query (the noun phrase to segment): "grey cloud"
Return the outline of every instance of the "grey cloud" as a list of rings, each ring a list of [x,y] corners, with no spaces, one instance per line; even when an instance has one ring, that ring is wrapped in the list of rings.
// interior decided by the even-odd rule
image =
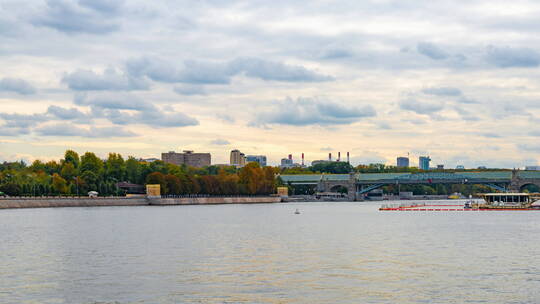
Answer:
[[[79,94],[75,96],[75,104],[91,107],[93,116],[106,118],[115,124],[125,125],[130,124],[145,124],[152,127],[180,127],[198,125],[198,120],[182,113],[171,111],[163,111],[152,104],[138,97],[128,94],[98,94],[94,95],[84,94]],[[134,111],[137,113],[132,113],[128,111]]]
[[[74,103],[78,105],[109,109],[136,110],[141,111],[154,109],[153,105],[139,98],[139,97],[128,94],[98,94],[94,95],[84,94],[76,94],[74,99]]]
[[[198,120],[185,114],[177,112],[167,113],[157,110],[149,112],[140,112],[135,116],[136,120],[153,127],[182,127],[199,125]]]
[[[457,88],[449,87],[433,87],[429,88],[426,88],[421,91],[425,94],[440,96],[461,96],[462,94],[461,90]]]
[[[502,136],[500,134],[489,132],[485,133],[478,134],[480,135],[487,138],[502,138]]]
[[[6,136],[12,137],[29,134],[30,133],[30,129],[29,128],[21,127],[12,127],[5,125],[0,125],[0,136]]]
[[[190,61],[185,61],[182,68],[177,68],[173,63],[154,58],[146,57],[128,61],[126,65],[129,73],[135,77],[146,76],[155,81],[170,83],[212,84],[228,84],[233,73],[228,68],[225,64],[221,63]]]
[[[103,109],[95,113],[102,117],[107,119],[113,123],[119,125],[140,124],[144,124],[155,128],[170,127],[179,127],[194,126],[199,124],[198,120],[182,113],[176,112],[167,113],[155,108],[152,109],[138,112],[133,114],[115,109]]]
[[[519,150],[521,150],[531,152],[540,152],[540,145],[538,144],[518,144],[517,146]]]
[[[26,128],[34,126],[42,122],[47,121],[47,117],[42,114],[29,114],[31,115],[23,114],[18,114],[0,113],[0,118],[7,122],[4,126],[11,128]]]
[[[259,78],[265,80],[270,80],[292,82],[317,82],[330,81],[334,79],[333,77],[316,73],[301,66],[290,65],[277,62],[264,60],[256,58],[239,58],[229,63],[231,69],[237,73],[243,72],[247,76],[255,78]]]
[[[323,50],[319,53],[318,57],[321,59],[326,59],[330,60],[335,59],[339,59],[351,57],[354,55],[352,52],[345,48],[339,47],[330,47],[328,48]]]
[[[210,144],[215,145],[229,145],[230,143],[229,141],[222,139],[215,139],[210,142]]]
[[[124,75],[117,72],[113,69],[107,69],[101,75],[89,70],[85,70],[79,69],[72,73],[67,74],[63,77],[62,82],[66,83],[70,89],[79,91],[94,90],[147,90],[149,86],[148,82],[143,79],[132,77],[128,75]]]
[[[476,104],[480,103],[476,100],[468,97],[463,96],[459,98],[458,97],[457,102],[464,104]]]
[[[122,7],[123,7],[124,1],[122,0],[117,0],[113,1],[107,0],[78,0],[78,3],[82,6],[90,8],[96,11],[98,11],[104,14],[110,15],[119,13]]]
[[[434,60],[442,60],[448,58],[449,56],[446,52],[434,44],[433,43],[425,42],[419,42],[417,45],[417,51],[421,54],[430,58]]]
[[[540,54],[536,51],[532,49],[528,48],[521,48],[499,47],[490,46],[487,50],[486,58],[488,62],[498,67],[504,68],[517,67],[538,67],[540,64]]]
[[[105,1],[100,0],[96,2],[88,0],[84,0],[77,2],[65,0],[46,0],[46,8],[42,14],[34,17],[32,23],[37,26],[42,26],[52,28],[62,32],[71,33],[83,33],[100,34],[112,32],[118,30],[120,26],[114,15],[117,11],[114,4],[109,4],[109,9],[107,9],[107,5]]]
[[[364,118],[377,116],[374,108],[369,105],[361,107],[350,107],[341,105],[335,102],[310,98],[299,98],[295,100],[288,98],[285,100],[274,103],[271,110],[266,112],[262,112],[257,116],[257,120],[250,123],[253,126],[263,126],[266,124],[276,124],[301,126],[312,125],[330,125],[351,124]]]
[[[36,89],[31,84],[26,81],[22,79],[15,78],[11,78],[7,77],[0,80],[0,91],[6,91],[13,92],[24,95],[29,95],[34,94],[36,93]]]
[[[391,125],[389,123],[385,122],[378,122],[377,125],[378,129],[385,130],[389,130],[393,129]]]
[[[227,84],[231,82],[232,77],[243,74],[249,77],[265,80],[291,82],[320,82],[334,80],[331,76],[323,75],[307,69],[302,66],[292,65],[250,57],[238,58],[234,60],[226,62],[220,62],[196,61],[192,60],[184,61],[182,67],[177,67],[169,62],[154,58],[145,57],[128,61],[126,65],[127,69],[132,76],[137,77],[146,76],[155,81],[171,83],[204,84]]]
[[[204,87],[199,85],[185,85],[181,86],[174,87],[174,91],[179,94],[182,95],[192,96],[193,95],[206,95],[208,94]]]
[[[46,113],[54,117],[55,118],[62,120],[69,120],[88,121],[90,117],[86,114],[82,112],[75,108],[65,108],[53,105],[49,106]]]
[[[468,111],[462,107],[458,106],[455,106],[454,109],[460,116],[463,120],[468,121],[478,121],[479,119],[478,117],[474,115],[469,111]]]
[[[45,136],[73,136],[91,138],[100,138],[107,137],[105,138],[116,137],[130,137],[137,136],[135,133],[115,127],[92,127],[88,129],[82,128],[72,124],[68,123],[60,123],[39,127],[34,130],[38,135]]]
[[[425,114],[430,115],[442,110],[444,108],[444,104],[440,102],[430,102],[420,101],[413,99],[407,99],[399,102],[399,105],[401,109],[410,111],[414,112],[418,114]]]
[[[226,114],[217,114],[216,117],[221,120],[228,123],[233,123],[235,122],[235,118],[230,115]]]

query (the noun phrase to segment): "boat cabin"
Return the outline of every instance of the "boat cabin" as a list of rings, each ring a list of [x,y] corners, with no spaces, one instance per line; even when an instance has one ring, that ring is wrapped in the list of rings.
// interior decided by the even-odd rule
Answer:
[[[486,204],[491,205],[496,205],[500,204],[509,205],[525,205],[531,203],[531,195],[528,193],[489,193],[483,195],[485,200]]]

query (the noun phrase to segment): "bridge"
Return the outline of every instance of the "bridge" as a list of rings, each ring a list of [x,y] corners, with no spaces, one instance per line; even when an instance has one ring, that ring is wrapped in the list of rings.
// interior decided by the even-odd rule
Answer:
[[[362,195],[386,185],[404,185],[423,184],[427,185],[436,184],[480,184],[488,186],[496,190],[504,192],[519,192],[525,187],[529,185],[534,185],[540,187],[540,171],[531,171],[510,170],[506,171],[459,172],[452,173],[444,172],[412,173],[372,173],[330,174],[286,175],[280,175],[280,177],[285,184],[296,185],[317,185],[317,191],[325,192],[329,191],[331,192],[342,187],[347,189],[349,198],[353,200]]]

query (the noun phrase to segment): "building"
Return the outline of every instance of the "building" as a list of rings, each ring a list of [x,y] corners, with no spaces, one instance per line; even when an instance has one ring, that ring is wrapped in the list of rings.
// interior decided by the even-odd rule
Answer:
[[[525,170],[532,171],[540,171],[540,166],[527,166],[526,165]]]
[[[327,160],[315,160],[311,162],[311,166],[313,166],[319,164],[331,163],[335,161]]]
[[[147,158],[145,159],[141,158],[140,161],[145,162],[154,162],[160,160],[157,158]]]
[[[438,164],[436,168],[438,170],[444,170],[444,164]]]
[[[290,168],[294,166],[293,160],[290,158],[284,158],[282,159],[281,160],[281,165],[279,165],[283,168]]]
[[[429,170],[430,166],[430,162],[431,160],[429,156],[420,156],[419,159],[419,168],[422,170]]]
[[[184,165],[192,167],[203,167],[211,165],[211,153],[195,153],[190,150],[184,150],[183,153],[176,153],[175,151],[171,151],[167,153],[162,153],[161,157],[164,162],[173,164],[178,165]]]
[[[398,168],[409,167],[409,158],[407,157],[397,157],[397,166]]]
[[[244,153],[241,152],[237,149],[235,149],[230,152],[230,165],[235,166],[239,168],[245,166],[246,162],[246,158]]]
[[[466,168],[462,165],[457,165],[456,168],[458,170],[462,170]]]
[[[267,160],[266,156],[262,155],[250,155],[246,156],[246,162],[256,162],[262,167],[268,166],[267,165]]]

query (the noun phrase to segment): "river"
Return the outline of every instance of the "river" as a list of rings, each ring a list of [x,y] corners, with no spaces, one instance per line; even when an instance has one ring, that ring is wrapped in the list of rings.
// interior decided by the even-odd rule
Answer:
[[[538,303],[540,299],[540,212],[378,212],[379,203],[344,202],[326,203],[301,203],[244,205],[105,207],[0,210],[0,303],[306,303]],[[297,207],[302,214],[293,214]]]

